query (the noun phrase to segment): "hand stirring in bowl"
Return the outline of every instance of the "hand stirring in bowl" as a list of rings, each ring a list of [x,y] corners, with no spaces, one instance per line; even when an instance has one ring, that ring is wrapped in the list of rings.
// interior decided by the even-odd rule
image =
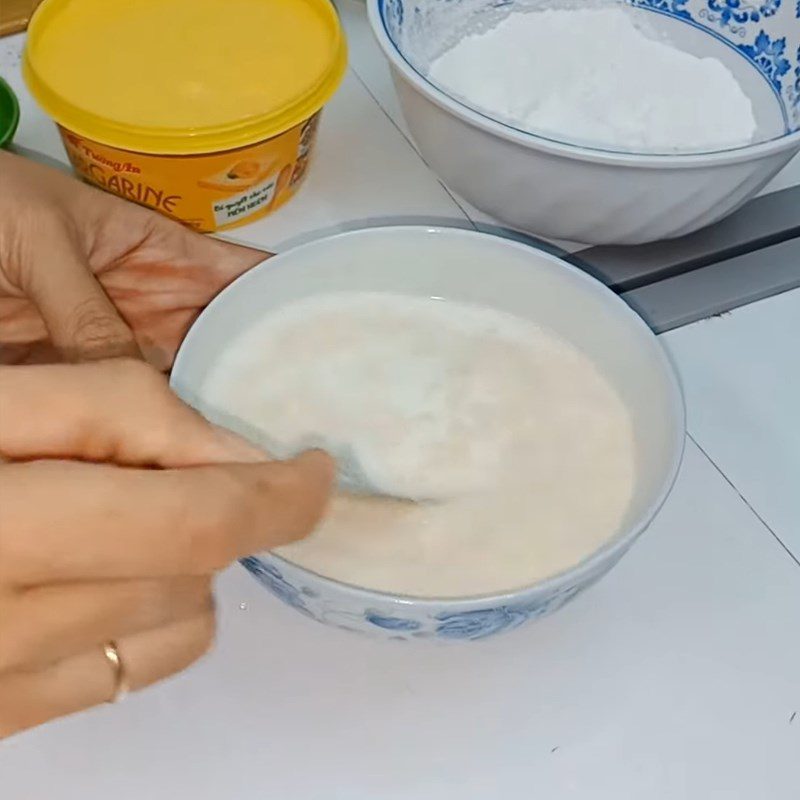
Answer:
[[[262,431],[258,432],[258,444],[273,456],[283,458],[289,457],[303,451],[314,450],[323,450],[333,457],[336,463],[337,489],[342,493],[404,503],[419,503],[440,501],[446,498],[434,492],[419,492],[395,482],[393,487],[391,479],[387,481],[376,480],[364,466],[354,447],[350,443],[335,442],[315,436],[311,436],[303,440],[300,446],[292,447],[289,453],[285,447],[269,437]]]

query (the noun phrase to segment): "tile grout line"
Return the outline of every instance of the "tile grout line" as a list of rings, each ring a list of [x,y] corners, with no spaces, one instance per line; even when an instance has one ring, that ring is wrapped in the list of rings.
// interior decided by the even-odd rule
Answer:
[[[356,67],[351,63],[348,68],[357,79],[382,112],[389,120],[410,146],[421,160],[428,166],[422,157],[413,141],[387,110],[367,83],[361,76]]]
[[[474,230],[478,229],[475,222],[449,188],[435,173],[419,152],[413,142],[406,133],[397,123],[384,107],[365,81],[362,78],[355,67],[351,64],[350,69],[352,73],[356,78],[381,111],[408,144],[416,155],[422,162],[435,178],[441,187],[459,210]]]
[[[442,188],[448,195],[475,231],[479,231],[477,224],[449,188],[442,180],[437,178],[438,182]],[[422,158],[429,170],[431,169]],[[431,172],[435,175],[432,170]]]
[[[687,436],[694,444],[711,464],[728,485],[733,489],[741,500],[756,518],[768,531],[793,562],[800,568],[800,558],[794,554],[775,531],[764,519],[708,453],[698,442],[691,433],[687,430]]]

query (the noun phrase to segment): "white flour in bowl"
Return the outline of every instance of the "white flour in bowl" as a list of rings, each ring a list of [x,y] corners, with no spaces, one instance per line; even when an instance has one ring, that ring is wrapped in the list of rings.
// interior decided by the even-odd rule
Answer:
[[[430,65],[429,78],[448,93],[490,116],[518,128],[568,142],[641,152],[701,152],[743,145],[752,141],[757,129],[751,102],[729,69],[715,58],[699,58],[644,33],[633,21],[632,12],[621,7],[565,9],[512,13],[487,31],[465,36]]]
[[[634,481],[634,449],[631,424],[623,402],[586,356],[565,341],[527,321],[486,308],[394,295],[351,293],[328,295],[291,304],[268,316],[237,339],[210,372],[201,393],[204,403],[238,420],[234,428],[264,431],[282,455],[294,452],[310,439],[329,443],[333,453],[343,441],[353,446],[372,482],[390,489],[443,498],[439,503],[411,504],[352,496],[337,496],[326,520],[310,538],[279,550],[281,555],[316,572],[359,586],[419,596],[466,596],[516,588],[573,566],[617,532],[630,500]]]

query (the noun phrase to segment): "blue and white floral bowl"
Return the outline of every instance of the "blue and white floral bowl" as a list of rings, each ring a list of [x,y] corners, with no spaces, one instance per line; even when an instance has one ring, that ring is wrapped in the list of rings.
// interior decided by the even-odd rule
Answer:
[[[684,235],[722,219],[756,194],[800,149],[800,0],[628,0],[628,4],[655,30],[694,55],[717,57],[733,72],[752,101],[758,125],[757,141],[747,146],[713,152],[685,154],[624,152],[522,131],[453,97],[426,78],[428,64],[478,20],[488,22],[519,8],[556,5],[562,1],[578,7],[583,0],[367,0],[372,29],[389,62],[405,118],[424,158],[453,189],[479,208],[513,228],[539,235],[595,244],[634,244]],[[531,80],[548,80],[548,75],[536,75]]]
[[[671,365],[653,333],[625,303],[595,279],[546,252],[503,238],[464,230],[414,227],[371,229],[336,235],[282,253],[242,276],[218,296],[200,316],[183,343],[172,371],[172,385],[178,394],[212,420],[247,435],[247,427],[204,400],[202,388],[209,369],[234,338],[264,315],[292,300],[335,291],[369,291],[442,298],[488,306],[532,320],[568,339],[590,356],[616,388],[630,412],[636,440],[637,477],[634,496],[619,533],[581,563],[560,574],[535,584],[496,595],[458,598],[413,598],[360,588],[313,573],[269,552],[244,559],[242,563],[269,592],[304,616],[345,629],[396,639],[479,640],[554,612],[609,571],[652,520],[672,487],[684,448],[684,409],[681,391]]]
[[[568,585],[539,586],[505,595],[472,599],[443,600],[412,598],[388,595],[335,582],[304,570],[274,555],[244,558],[241,562],[249,572],[275,596],[307,617],[346,630],[393,639],[477,640],[517,628],[524,623],[550,614],[560,608],[598,578],[608,567],[589,576],[573,576]]]

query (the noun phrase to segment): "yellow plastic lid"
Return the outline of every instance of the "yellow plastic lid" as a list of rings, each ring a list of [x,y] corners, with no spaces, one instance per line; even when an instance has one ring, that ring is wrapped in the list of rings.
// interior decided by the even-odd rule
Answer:
[[[87,0],[44,0],[31,20],[22,68],[28,87],[43,109],[64,128],[110,146],[147,153],[180,154],[205,153],[230,149],[270,138],[303,122],[321,108],[337,89],[347,65],[346,43],[331,0]]]

